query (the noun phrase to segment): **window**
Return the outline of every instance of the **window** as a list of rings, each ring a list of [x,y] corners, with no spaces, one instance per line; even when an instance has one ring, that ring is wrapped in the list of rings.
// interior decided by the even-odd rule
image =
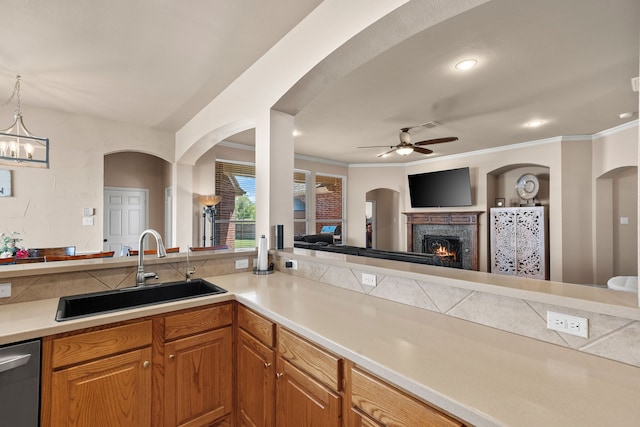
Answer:
[[[335,226],[334,235],[339,236],[338,241],[342,241],[341,237],[343,233],[344,225],[343,215],[344,209],[344,194],[343,187],[344,177],[323,175],[316,175],[315,183],[316,221],[316,228],[315,233],[321,233],[323,228],[329,226]]]
[[[294,231],[294,235],[303,235],[308,234],[308,211],[307,209],[309,197],[309,190],[310,173],[303,171],[294,171],[293,192],[293,205]]]
[[[214,245],[226,245],[230,248],[256,248],[255,219],[255,165],[248,163],[225,161],[215,161],[216,177],[215,192],[223,198],[216,208]],[[293,174],[293,198],[294,235],[314,234],[331,229],[336,236],[342,236],[344,227],[344,176],[316,175],[315,189],[311,185],[311,172],[296,170]],[[309,210],[311,197],[315,197],[315,230],[309,228],[309,224],[313,219],[314,212]]]
[[[256,248],[255,229],[255,165],[245,163],[235,163],[227,161],[216,161],[215,167],[216,171],[216,194],[221,195],[223,200],[216,206],[216,213],[214,245],[226,245],[230,248]]]

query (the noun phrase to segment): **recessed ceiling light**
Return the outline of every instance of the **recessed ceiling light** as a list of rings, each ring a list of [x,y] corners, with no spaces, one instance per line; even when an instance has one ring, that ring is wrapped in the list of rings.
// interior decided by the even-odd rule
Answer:
[[[626,112],[619,114],[619,118],[622,119],[627,119],[632,117],[633,116],[633,112]]]
[[[526,126],[531,127],[538,127],[544,124],[544,121],[542,120],[533,120],[529,122],[528,122]]]
[[[477,63],[477,59],[467,59],[457,63],[455,66],[456,69],[465,71],[470,69],[474,67]]]

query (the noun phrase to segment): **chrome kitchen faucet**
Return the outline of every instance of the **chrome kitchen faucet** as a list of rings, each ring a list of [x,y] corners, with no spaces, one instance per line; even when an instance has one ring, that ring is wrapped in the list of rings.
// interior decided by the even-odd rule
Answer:
[[[136,287],[140,287],[145,286],[147,278],[158,278],[157,274],[153,272],[145,273],[143,265],[144,249],[143,244],[144,238],[148,233],[155,237],[157,245],[157,254],[159,258],[166,257],[166,251],[160,235],[158,232],[152,229],[147,229],[142,232],[139,239],[138,261],[136,279]]]

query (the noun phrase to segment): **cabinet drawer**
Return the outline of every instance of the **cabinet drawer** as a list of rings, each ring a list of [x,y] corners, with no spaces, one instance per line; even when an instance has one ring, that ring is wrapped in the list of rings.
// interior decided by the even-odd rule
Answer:
[[[151,345],[152,337],[152,321],[148,320],[130,324],[57,338],[53,339],[52,368],[57,368],[123,352],[129,350]]]
[[[280,328],[278,335],[278,352],[280,357],[291,362],[295,366],[311,375],[333,389],[338,391],[342,389],[342,360],[305,340],[284,329]]]
[[[355,368],[351,372],[351,385],[352,389],[351,398],[352,405],[362,412],[383,425],[416,426],[459,427],[463,424],[426,404],[419,401],[395,389],[381,380]]]
[[[248,332],[268,347],[275,347],[275,324],[252,311],[242,305],[238,305],[238,326]]]
[[[169,315],[165,317],[165,340],[171,340],[182,337],[232,324],[232,308],[231,304],[225,304],[216,306]]]

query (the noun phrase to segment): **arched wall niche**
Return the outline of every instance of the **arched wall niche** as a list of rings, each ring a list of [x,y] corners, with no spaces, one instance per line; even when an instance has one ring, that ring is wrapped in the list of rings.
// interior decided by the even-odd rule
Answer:
[[[638,216],[637,196],[638,192],[638,166],[625,166],[609,170],[596,178],[594,207],[595,219],[595,243],[594,247],[595,267],[595,280],[597,285],[605,285],[610,278],[616,276],[636,276],[638,269],[638,248],[637,244]]]
[[[486,218],[490,218],[490,209],[493,207],[498,207],[498,201],[503,200],[503,207],[518,207],[523,201],[518,195],[516,188],[516,184],[519,178],[525,174],[532,174],[536,176],[539,182],[539,189],[534,202],[543,206],[550,210],[550,168],[544,165],[523,163],[505,165],[489,172],[486,177],[487,181],[486,185],[487,193],[487,211]],[[487,260],[487,271],[491,272],[491,225],[487,224],[486,246]],[[547,221],[546,228],[549,224],[549,214],[547,213],[546,220]],[[549,242],[547,242],[547,247],[550,247]],[[548,266],[549,270],[552,266]]]

